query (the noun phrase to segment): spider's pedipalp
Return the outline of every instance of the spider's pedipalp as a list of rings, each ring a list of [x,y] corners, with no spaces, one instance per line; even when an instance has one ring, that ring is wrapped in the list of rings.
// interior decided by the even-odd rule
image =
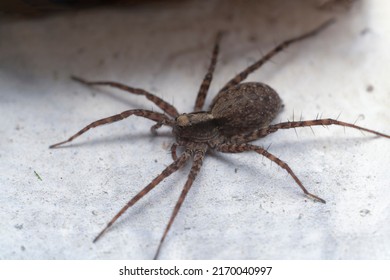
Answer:
[[[179,114],[176,108],[172,105],[155,95],[142,89],[138,88],[131,87],[117,82],[107,81],[87,81],[81,78],[74,76],[70,77],[74,80],[83,84],[91,86],[98,85],[108,86],[126,91],[133,94],[146,96],[145,97],[149,100],[151,101],[155,104],[167,114],[172,117],[176,117]]]
[[[185,152],[171,164],[163,170],[163,172],[153,179],[151,183],[150,183],[136,195],[129,201],[127,203],[111,220],[107,225],[97,236],[93,241],[94,243],[107,231],[122,214],[155,187],[163,180],[168,177],[175,172],[185,164],[189,158],[190,154]]]
[[[132,110],[128,110],[116,115],[95,121],[88,125],[72,136],[68,139],[64,141],[49,146],[49,148],[54,148],[69,142],[81,135],[90,129],[99,126],[106,124],[112,123],[126,118],[132,115],[140,116],[157,122],[157,123],[161,123],[165,125],[172,126],[174,122],[170,118],[163,114],[147,110],[137,109]]]
[[[317,196],[308,192],[299,179],[291,169],[288,164],[278,158],[261,147],[249,144],[223,144],[216,148],[219,151],[225,153],[239,153],[247,151],[253,151],[257,153],[266,157],[277,164],[282,168],[286,170],[302,190],[304,194],[318,202],[326,203],[324,200]]]
[[[157,135],[157,130],[163,126],[163,123],[161,122],[159,122],[155,124],[150,128],[152,134],[155,135]]]
[[[171,152],[172,159],[175,160],[177,159],[177,147],[180,146],[176,143],[173,143],[171,146],[170,150]]]

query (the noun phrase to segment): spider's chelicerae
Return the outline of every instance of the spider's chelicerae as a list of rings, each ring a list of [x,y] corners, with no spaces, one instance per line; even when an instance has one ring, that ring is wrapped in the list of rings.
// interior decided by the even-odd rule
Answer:
[[[224,153],[240,153],[248,151],[253,151],[269,159],[287,171],[306,195],[316,201],[326,203],[323,199],[307,191],[300,180],[286,163],[263,148],[249,143],[275,132],[280,129],[303,127],[336,125],[358,129],[383,137],[390,138],[388,135],[352,124],[333,119],[322,119],[293,121],[271,124],[282,107],[281,99],[275,91],[266,84],[253,82],[242,83],[251,73],[258,69],[275,55],[291,44],[315,35],[332,22],[328,21],[312,31],[285,41],[278,45],[264,56],[234,77],[222,88],[213,100],[208,111],[202,111],[207,93],[211,82],[217,59],[221,34],[218,34],[213,51],[210,65],[201,85],[195,103],[194,112],[180,114],[174,106],[151,93],[142,89],[130,87],[116,82],[104,81],[91,82],[74,76],[73,79],[87,85],[102,85],[114,87],[138,95],[143,95],[159,107],[164,113],[141,109],[128,110],[116,115],[93,122],[65,141],[49,146],[54,148],[69,142],[92,128],[121,120],[133,115],[146,118],[155,122],[151,129],[154,132],[163,125],[171,127],[176,141],[171,147],[171,153],[174,161],[167,167],[121,209],[93,241],[96,242],[114,223],[121,215],[154,188],[163,180],[185,165],[188,161],[192,160],[192,166],[186,182],[161,238],[154,257],[158,257],[161,247],[174,220],[200,170],[207,151],[211,149]],[[182,147],[183,151],[178,157],[176,151],[177,147]]]

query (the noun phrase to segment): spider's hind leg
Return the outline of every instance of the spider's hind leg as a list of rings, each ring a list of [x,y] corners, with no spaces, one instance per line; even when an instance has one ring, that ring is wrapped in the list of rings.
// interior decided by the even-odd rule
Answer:
[[[307,191],[307,190],[299,179],[288,165],[288,164],[266,150],[258,146],[253,145],[249,144],[223,144],[216,148],[219,151],[225,153],[239,153],[247,151],[253,151],[269,159],[274,162],[282,168],[286,170],[302,190],[306,196],[319,202],[326,203],[323,199]]]
[[[260,138],[264,137],[281,129],[286,129],[303,127],[320,126],[326,126],[335,125],[344,127],[348,127],[373,134],[381,137],[390,138],[390,135],[389,135],[350,123],[328,118],[329,119],[320,119],[301,121],[292,121],[284,122],[276,124],[260,129],[254,131],[248,134],[242,134],[232,137],[232,141],[236,143],[244,143],[256,140]]]
[[[238,74],[227,83],[220,91],[221,92],[244,81],[248,76],[248,75],[252,73],[261,67],[265,63],[270,60],[274,56],[282,51],[292,44],[313,36],[317,34],[323,30],[335,21],[332,19],[327,21],[318,27],[306,33],[296,37],[294,37],[279,44],[260,59],[248,67]]]

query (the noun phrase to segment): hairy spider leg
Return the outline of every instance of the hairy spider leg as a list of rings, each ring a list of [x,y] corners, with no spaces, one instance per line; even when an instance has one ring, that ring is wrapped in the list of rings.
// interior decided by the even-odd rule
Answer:
[[[172,225],[184,201],[184,200],[201,168],[207,147],[207,145],[201,149],[195,151],[193,158],[193,164],[190,171],[189,175],[177,202],[174,208],[169,221],[160,240],[158,248],[153,259],[157,259],[163,243],[166,237],[168,232]]]
[[[296,37],[292,38],[281,43],[265,55],[259,60],[254,63],[238,74],[227,83],[220,91],[221,92],[227,89],[240,83],[247,78],[249,74],[260,68],[263,64],[269,60],[274,56],[285,49],[292,44],[303,40],[313,36],[317,34],[334,22],[334,20],[332,19],[327,21],[318,27],[306,33]]]
[[[266,150],[258,146],[253,145],[249,144],[223,144],[216,148],[219,151],[225,153],[241,153],[247,151],[253,151],[257,153],[266,157],[277,164],[282,168],[286,170],[289,174],[299,186],[301,188],[305,195],[319,202],[326,203],[326,201],[319,197],[315,195],[308,192],[299,179],[291,169],[288,164],[281,160],[277,157],[270,153]]]
[[[81,135],[90,129],[99,126],[106,124],[112,123],[126,118],[132,115],[143,117],[169,126],[173,126],[173,121],[167,116],[163,114],[147,110],[137,109],[132,110],[128,110],[118,114],[105,118],[95,121],[88,125],[72,136],[67,140],[52,145],[48,148],[54,148],[56,147],[72,141],[72,140]]]
[[[163,170],[161,174],[154,178],[151,183],[150,183],[136,195],[129,201],[126,204],[111,220],[107,225],[97,236],[93,241],[94,243],[107,231],[122,214],[155,187],[163,180],[175,172],[185,164],[190,157],[190,153],[184,152],[180,157]]]
[[[232,142],[237,143],[244,143],[256,140],[264,137],[270,134],[275,132],[280,129],[288,129],[293,128],[304,127],[319,126],[319,125],[323,126],[336,125],[344,127],[349,127],[374,134],[381,137],[390,138],[390,135],[388,135],[369,129],[355,125],[355,124],[343,122],[335,119],[321,119],[301,121],[288,122],[284,122],[268,126],[264,128],[258,129],[248,134],[242,134],[232,137]]]
[[[81,78],[74,76],[70,77],[76,81],[86,85],[92,86],[99,85],[108,86],[126,91],[133,94],[146,96],[145,97],[149,100],[151,101],[155,104],[167,114],[172,117],[175,117],[179,115],[179,114],[176,108],[172,105],[160,98],[153,94],[148,92],[145,90],[138,88],[134,88],[117,82],[105,81],[87,81]]]
[[[216,64],[219,51],[219,46],[222,35],[222,32],[219,32],[217,35],[215,44],[212,55],[211,61],[207,72],[200,87],[196,100],[194,108],[194,112],[202,110],[208,91],[213,77],[213,73],[215,69]]]

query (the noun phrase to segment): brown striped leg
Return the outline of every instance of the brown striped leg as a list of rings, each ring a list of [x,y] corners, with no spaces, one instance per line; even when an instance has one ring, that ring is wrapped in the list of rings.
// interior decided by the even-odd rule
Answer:
[[[232,142],[240,143],[252,141],[264,137],[269,134],[273,133],[280,129],[287,129],[301,127],[321,126],[336,125],[346,127],[350,127],[356,129],[374,134],[381,137],[390,138],[390,135],[382,133],[369,129],[355,125],[355,124],[339,121],[335,119],[331,119],[321,119],[302,121],[285,122],[273,125],[269,125],[268,127],[261,129],[255,131],[247,135],[239,135],[232,138]]]
[[[116,88],[138,95],[142,95],[146,97],[147,99],[151,101],[164,111],[167,114],[172,117],[175,117],[179,115],[179,114],[175,107],[162,99],[142,89],[138,88],[134,88],[120,83],[108,81],[87,81],[83,79],[78,77],[72,76],[71,78],[76,81],[77,81],[86,85],[92,86],[99,85],[108,86]]]
[[[119,121],[128,117],[134,115],[142,117],[171,126],[173,125],[173,121],[163,114],[147,110],[136,109],[134,110],[128,110],[116,115],[106,118],[98,120],[92,123],[85,127],[67,140],[58,143],[50,146],[49,148],[54,148],[56,147],[72,141],[72,140],[81,135],[87,131],[91,128],[95,128],[95,127]]]
[[[175,172],[185,164],[190,157],[190,153],[183,153],[180,157],[171,164],[159,175],[150,183],[136,195],[129,201],[126,204],[111,220],[107,225],[97,236],[93,241],[94,243],[111,227],[114,223],[126,210],[132,206],[139,200],[155,187],[163,180]]]
[[[311,198],[322,203],[326,203],[325,201],[317,196],[312,194],[308,192],[299,179],[285,162],[281,160],[261,147],[249,144],[223,144],[217,148],[218,151],[226,153],[239,153],[247,151],[253,151],[257,153],[266,157],[277,164],[288,172],[306,195]]]
[[[215,66],[217,62],[217,58],[219,50],[219,45],[222,34],[221,32],[218,32],[215,44],[213,51],[210,65],[208,71],[205,76],[199,90],[196,100],[194,108],[194,111],[201,111],[203,107],[208,91],[210,84],[212,80],[214,69],[215,71]]]
[[[317,34],[331,24],[334,20],[329,20],[321,25],[315,29],[300,36],[292,38],[283,42],[277,46],[269,52],[259,60],[251,65],[228,82],[220,91],[221,92],[233,86],[238,84],[247,78],[247,76],[256,70],[260,68],[263,64],[269,60],[278,53],[284,50],[290,45],[294,43],[308,38]]]
[[[203,150],[199,150],[195,152],[192,166],[187,180],[185,184],[178,200],[175,206],[169,221],[166,227],[162,237],[159,243],[159,245],[154,257],[154,259],[157,259],[163,243],[165,239],[167,234],[173,223],[175,218],[177,215],[184,201],[184,200],[192,185],[202,165],[205,153],[205,149]]]

